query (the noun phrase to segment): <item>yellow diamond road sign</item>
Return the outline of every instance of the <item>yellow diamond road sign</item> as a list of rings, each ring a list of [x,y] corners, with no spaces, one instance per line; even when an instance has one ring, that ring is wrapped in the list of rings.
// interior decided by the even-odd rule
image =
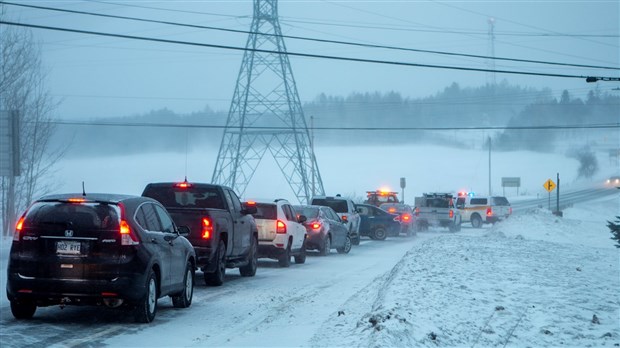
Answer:
[[[553,180],[549,179],[543,185],[545,189],[549,192],[553,191],[556,187],[556,185]]]

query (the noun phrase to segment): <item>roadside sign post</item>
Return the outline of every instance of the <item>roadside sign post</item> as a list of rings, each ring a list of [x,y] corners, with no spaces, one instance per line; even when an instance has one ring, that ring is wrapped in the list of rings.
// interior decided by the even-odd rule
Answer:
[[[543,186],[548,192],[548,209],[551,210],[550,205],[550,196],[552,191],[556,188],[556,184],[554,183],[552,179],[548,179],[543,185]],[[559,175],[558,173],[558,177],[559,179]],[[559,195],[558,198],[559,200]]]
[[[406,186],[406,181],[405,177],[401,177],[400,180],[400,186],[402,190],[402,201],[404,204],[405,200],[405,197],[404,190]]]

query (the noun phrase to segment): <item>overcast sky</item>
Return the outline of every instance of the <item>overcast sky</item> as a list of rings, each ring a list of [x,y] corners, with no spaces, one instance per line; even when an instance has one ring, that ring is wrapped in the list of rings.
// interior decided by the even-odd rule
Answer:
[[[490,52],[489,19],[494,18],[494,49],[496,57],[615,67],[620,67],[620,2],[616,0],[602,1],[279,1],[280,24],[285,35],[487,56]],[[62,100],[57,116],[62,119],[85,119],[131,115],[166,107],[176,112],[185,113],[202,110],[208,104],[212,109],[228,111],[243,53],[239,51],[139,41],[36,29],[31,30],[40,43],[51,93]],[[464,87],[485,85],[489,78],[488,73],[350,62],[291,56],[290,60],[302,102],[313,100],[320,93],[345,96],[353,92],[396,91],[407,97],[431,96],[454,82]],[[239,30],[250,30],[253,6],[252,1],[159,1],[120,0],[116,1],[14,1],[18,3]],[[241,47],[245,46],[248,34],[243,34],[57,12],[5,5],[3,19],[32,24],[101,32]],[[485,69],[490,67],[487,60],[454,56],[358,47],[285,39],[289,52],[293,52]],[[616,82],[586,83],[584,79],[495,74],[496,81],[538,88],[548,87],[558,94],[565,89],[575,96],[584,96],[593,88],[610,91],[620,85]],[[619,77],[619,70],[587,69],[575,67],[496,61],[495,69],[554,74]]]

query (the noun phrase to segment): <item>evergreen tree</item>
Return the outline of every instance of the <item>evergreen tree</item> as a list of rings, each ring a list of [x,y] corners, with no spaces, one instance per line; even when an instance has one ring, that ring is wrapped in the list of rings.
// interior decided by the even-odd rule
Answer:
[[[615,222],[610,221],[609,220],[607,225],[612,235],[611,239],[616,241],[617,244],[615,246],[620,249],[620,216],[616,216],[616,218]]]

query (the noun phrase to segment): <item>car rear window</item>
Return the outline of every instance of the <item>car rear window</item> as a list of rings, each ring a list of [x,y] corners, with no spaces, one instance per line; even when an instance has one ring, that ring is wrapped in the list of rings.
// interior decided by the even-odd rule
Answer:
[[[303,215],[307,217],[308,219],[315,218],[317,217],[319,212],[319,208],[315,207],[305,207],[295,206],[294,208],[296,213],[299,215]]]
[[[508,201],[505,197],[493,197],[493,204],[497,206],[508,206],[510,205]]]
[[[450,200],[441,198],[428,198],[426,201],[426,205],[427,207],[444,208],[449,208],[450,206]]]
[[[346,213],[348,212],[348,208],[347,201],[343,200],[337,200],[317,199],[313,199],[312,204],[313,205],[318,205],[331,207],[336,213]]]
[[[485,198],[473,198],[470,200],[470,204],[475,205],[486,205],[487,203],[487,199]]]
[[[253,216],[258,219],[263,219],[276,220],[277,218],[277,208],[275,204],[274,204],[257,203],[256,205],[257,211]]]
[[[113,204],[95,202],[75,203],[54,201],[52,202],[36,202],[29,210],[25,219],[25,224],[26,228],[50,228],[54,226],[59,226],[65,228],[92,230],[101,230],[118,229],[120,220],[119,207]]]
[[[166,207],[199,208],[225,209],[224,200],[217,188],[195,187],[184,188],[172,186],[168,187],[154,186],[146,189],[143,195],[157,200]]]

